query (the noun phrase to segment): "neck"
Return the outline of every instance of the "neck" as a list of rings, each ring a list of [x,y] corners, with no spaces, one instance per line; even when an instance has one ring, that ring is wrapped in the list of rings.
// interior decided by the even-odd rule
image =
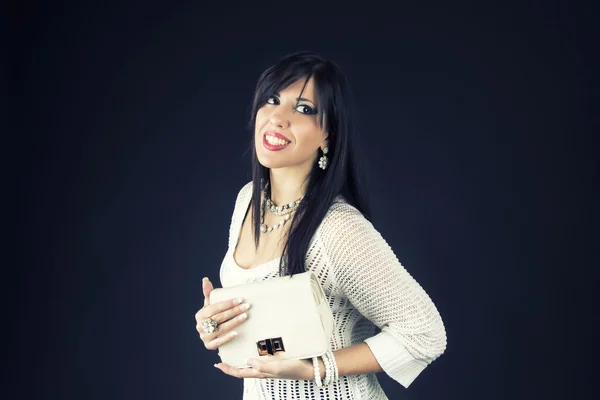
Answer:
[[[271,200],[274,204],[279,205],[290,203],[297,200],[305,194],[307,174],[296,173],[288,168],[284,168],[280,169],[270,169],[270,185]]]

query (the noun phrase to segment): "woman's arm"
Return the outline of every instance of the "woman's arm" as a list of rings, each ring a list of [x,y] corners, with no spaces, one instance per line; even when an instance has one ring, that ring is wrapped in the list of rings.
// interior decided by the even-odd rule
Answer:
[[[248,364],[253,368],[235,368],[223,363],[218,363],[214,366],[228,375],[239,378],[262,378],[285,379],[314,380],[314,368],[311,359],[269,360],[249,359]],[[333,352],[338,369],[338,376],[363,374],[383,371],[367,344],[363,343],[359,343]],[[325,378],[326,371],[325,366],[320,356],[318,359],[320,370],[321,379]]]
[[[360,374],[375,373],[383,371],[369,347],[366,343],[360,343],[355,345],[334,351],[333,354],[338,368],[339,376],[355,375]],[[325,379],[325,366],[321,358],[317,358],[320,366],[321,379]],[[312,365],[309,366],[312,372]]]
[[[318,232],[324,258],[337,290],[350,301],[357,311],[382,330],[377,334],[364,340],[371,353],[352,349],[348,355],[340,353],[340,363],[346,372],[363,368],[357,365],[364,362],[364,370],[375,369],[376,364],[391,377],[406,387],[433,361],[446,350],[446,334],[443,322],[433,302],[423,289],[401,264],[388,244],[368,220],[352,206],[344,203],[338,203],[333,205]],[[358,361],[353,359],[354,354],[365,358]],[[375,357],[375,362],[370,357]]]

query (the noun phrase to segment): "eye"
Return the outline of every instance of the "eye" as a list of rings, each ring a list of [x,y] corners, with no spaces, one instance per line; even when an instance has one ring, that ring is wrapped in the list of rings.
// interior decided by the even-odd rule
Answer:
[[[279,99],[275,96],[271,96],[269,97],[268,97],[266,102],[269,104],[273,104],[275,105],[279,104]]]
[[[318,112],[309,106],[302,104],[301,104],[296,107],[296,110],[303,114],[308,115],[313,115],[317,113]]]

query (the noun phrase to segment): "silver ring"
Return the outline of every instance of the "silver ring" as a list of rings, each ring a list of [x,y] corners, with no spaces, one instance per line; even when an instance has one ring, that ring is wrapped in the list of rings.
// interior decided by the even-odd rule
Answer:
[[[218,331],[218,323],[209,317],[204,319],[201,322],[202,329],[205,333],[210,334],[211,334]]]

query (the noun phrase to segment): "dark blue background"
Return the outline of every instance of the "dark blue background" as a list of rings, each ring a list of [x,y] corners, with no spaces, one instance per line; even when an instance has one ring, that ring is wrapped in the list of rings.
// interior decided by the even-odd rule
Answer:
[[[73,399],[205,399],[208,392],[224,399],[240,398],[242,383],[211,367],[218,355],[204,349],[195,329],[194,314],[202,304],[201,277],[208,276],[218,285],[218,271],[226,249],[230,219],[237,191],[251,179],[247,123],[254,86],[260,73],[281,56],[297,50],[312,50],[339,63],[354,88],[376,226],[405,266],[431,296],[444,319],[448,337],[448,351],[424,371],[407,391],[384,374],[378,375],[390,399],[518,399],[583,398],[593,373],[594,333],[599,313],[591,311],[592,289],[585,289],[597,264],[598,230],[589,231],[597,215],[594,202],[598,173],[596,138],[598,125],[587,119],[598,88],[592,80],[593,12],[580,4],[548,2],[535,6],[514,1],[493,5],[441,2],[418,6],[332,6],[319,2],[272,2],[228,8],[192,2],[182,5],[154,2],[80,2],[45,4],[22,3],[13,7],[10,48],[16,52],[16,74],[8,86],[18,90],[10,116],[21,134],[13,135],[7,157],[15,156],[16,206],[19,265],[6,274],[10,324],[4,389],[16,398]]]

